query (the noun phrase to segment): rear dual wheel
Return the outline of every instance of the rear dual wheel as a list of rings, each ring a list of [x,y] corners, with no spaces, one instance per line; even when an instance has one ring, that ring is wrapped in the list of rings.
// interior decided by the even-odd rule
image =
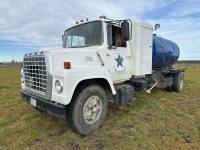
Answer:
[[[173,91],[178,92],[178,93],[183,91],[184,80],[184,76],[183,72],[180,72],[176,73],[173,77],[173,85],[165,87],[167,88],[165,89],[169,92]]]
[[[183,89],[184,80],[184,76],[183,72],[179,72],[175,74],[173,78],[173,86],[172,87],[173,91],[177,92],[181,92]]]

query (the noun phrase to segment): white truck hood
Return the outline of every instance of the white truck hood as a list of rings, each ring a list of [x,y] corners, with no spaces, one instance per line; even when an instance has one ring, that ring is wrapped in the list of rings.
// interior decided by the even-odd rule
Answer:
[[[52,70],[53,72],[56,68],[57,69],[63,68],[63,63],[66,62],[70,62],[71,64],[71,69],[78,68],[99,68],[101,67],[101,63],[99,58],[97,54],[97,49],[93,47],[94,48],[89,48],[83,47],[85,48],[57,48],[41,49],[40,51],[44,52],[45,55],[49,55],[51,62]]]

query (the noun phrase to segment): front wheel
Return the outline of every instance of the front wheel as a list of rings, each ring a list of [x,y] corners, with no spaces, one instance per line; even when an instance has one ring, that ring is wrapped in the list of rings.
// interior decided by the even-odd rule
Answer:
[[[68,122],[71,128],[76,132],[82,135],[86,135],[89,134],[100,127],[102,125],[107,113],[108,105],[108,103],[105,92],[99,85],[91,85],[86,87],[76,94],[73,99],[72,104],[69,105],[69,110],[68,108],[67,116]]]
[[[183,72],[179,72],[175,74],[173,78],[173,86],[172,84],[173,91],[177,92],[181,92],[183,89],[184,80],[184,76]]]

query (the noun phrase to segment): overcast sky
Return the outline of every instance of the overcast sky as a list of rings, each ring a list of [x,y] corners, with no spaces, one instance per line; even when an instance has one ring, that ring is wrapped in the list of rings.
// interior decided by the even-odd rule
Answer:
[[[148,21],[152,24],[161,23],[161,28],[153,32],[163,37],[169,39],[177,43],[181,51],[181,55],[179,59],[184,60],[200,60],[200,0],[128,0],[124,1],[120,0],[84,0],[30,0],[0,0],[0,61],[22,60],[24,53],[36,51],[41,48],[48,47],[61,47],[61,37],[64,30],[75,24],[75,21],[88,18],[90,20],[97,19],[101,15],[105,15],[110,18],[115,19],[144,19]]]

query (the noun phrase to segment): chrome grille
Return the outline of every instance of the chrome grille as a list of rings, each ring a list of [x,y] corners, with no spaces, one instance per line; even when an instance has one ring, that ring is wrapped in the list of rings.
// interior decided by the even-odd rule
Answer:
[[[24,74],[25,86],[30,89],[39,93],[45,94],[46,93],[47,83],[47,69],[45,59],[44,57],[40,57],[36,56],[38,57],[25,57],[24,60],[23,64]]]

